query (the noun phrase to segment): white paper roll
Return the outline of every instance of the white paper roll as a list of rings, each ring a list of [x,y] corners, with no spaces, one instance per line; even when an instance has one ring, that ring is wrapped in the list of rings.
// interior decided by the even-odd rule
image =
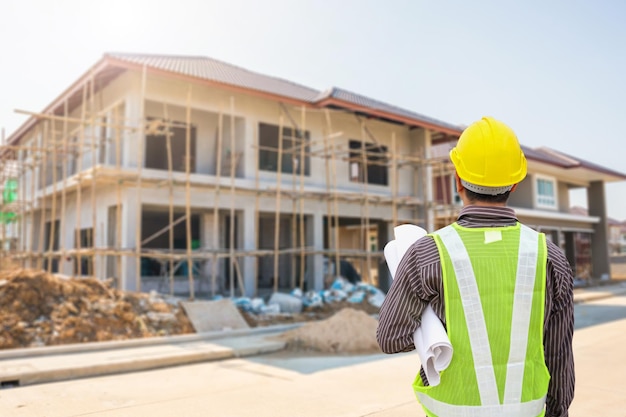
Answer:
[[[452,358],[453,349],[443,325],[432,308],[429,304],[422,314],[421,323],[414,334],[414,344],[430,386],[437,386],[440,382],[440,372],[447,368]],[[419,239],[427,234],[426,230],[418,226],[410,224],[404,224],[394,228],[395,239],[385,244],[384,255],[393,280],[398,266],[409,247]]]

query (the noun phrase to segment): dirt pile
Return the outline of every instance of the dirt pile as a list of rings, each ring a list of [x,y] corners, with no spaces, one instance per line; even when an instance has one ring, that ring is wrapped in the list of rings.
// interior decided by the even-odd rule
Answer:
[[[43,271],[18,269],[0,273],[0,349],[126,339],[192,333],[193,328],[187,317],[177,304],[170,304],[154,294],[123,292],[112,288],[104,282],[92,278],[82,279],[69,279],[48,274]]]
[[[325,353],[351,354],[356,353],[364,354],[371,353],[380,353],[381,351],[376,340],[376,335],[377,320],[364,311],[351,308],[344,308],[325,320],[305,324],[298,328],[284,333],[277,338],[286,341],[287,349],[294,351],[313,351]]]
[[[111,287],[108,283],[91,278],[73,279],[35,270],[14,269],[0,272],[0,349],[18,348],[116,340],[194,333],[193,325],[177,301],[170,302],[156,294],[120,291]],[[378,313],[379,308],[371,304],[367,300],[357,303],[344,300],[326,303],[313,307],[306,307],[301,313],[255,314],[239,310],[250,327],[255,327],[307,322],[302,328],[283,334],[291,350],[309,350],[330,353],[364,353],[378,351],[375,339],[376,320],[371,315]]]

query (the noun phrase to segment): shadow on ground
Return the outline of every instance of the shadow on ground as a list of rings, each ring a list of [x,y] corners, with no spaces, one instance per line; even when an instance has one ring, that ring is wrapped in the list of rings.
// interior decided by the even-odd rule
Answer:
[[[577,304],[574,311],[575,321],[575,330],[583,329],[583,328],[606,323],[619,320],[626,319],[626,306],[620,305],[609,305],[587,304]]]
[[[369,355],[335,355],[291,352],[287,350],[250,358],[248,358],[249,361],[269,366],[278,367],[303,374],[310,374],[336,368],[356,365],[379,360],[391,359],[393,355],[382,354],[384,353]],[[406,354],[415,354],[416,366],[419,366],[419,359],[416,352]]]

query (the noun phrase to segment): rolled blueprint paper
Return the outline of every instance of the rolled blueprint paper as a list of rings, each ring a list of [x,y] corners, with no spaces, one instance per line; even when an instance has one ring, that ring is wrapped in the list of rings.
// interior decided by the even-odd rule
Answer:
[[[452,358],[453,350],[445,329],[432,308],[429,304],[422,314],[420,325],[414,334],[414,344],[430,386],[437,386],[440,382],[440,372],[447,368]],[[422,228],[411,224],[404,224],[394,228],[395,239],[387,243],[384,248],[384,255],[393,280],[402,258],[410,246],[428,233]]]
[[[430,386],[437,386],[440,382],[440,372],[447,368],[451,361],[453,350],[445,329],[429,303],[421,318],[421,324],[414,334],[414,344],[420,359]]]

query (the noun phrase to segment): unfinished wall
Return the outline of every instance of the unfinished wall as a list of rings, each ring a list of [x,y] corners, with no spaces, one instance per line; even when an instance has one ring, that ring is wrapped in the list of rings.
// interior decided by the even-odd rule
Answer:
[[[131,290],[156,290],[190,296],[257,294],[260,289],[322,288],[324,284],[324,259],[351,261],[365,281],[378,284],[383,257],[381,243],[390,240],[394,225],[408,221],[427,227],[430,172],[426,156],[431,140],[431,131],[363,117],[350,111],[305,108],[208,86],[202,86],[128,71],[98,91],[89,81],[72,106],[61,107],[56,113],[36,115],[40,119],[21,141],[6,148],[18,167],[20,205],[18,215],[20,243],[13,254],[19,262],[71,275],[89,275],[114,279],[119,287]],[[261,139],[262,126],[269,126],[270,137]]]

